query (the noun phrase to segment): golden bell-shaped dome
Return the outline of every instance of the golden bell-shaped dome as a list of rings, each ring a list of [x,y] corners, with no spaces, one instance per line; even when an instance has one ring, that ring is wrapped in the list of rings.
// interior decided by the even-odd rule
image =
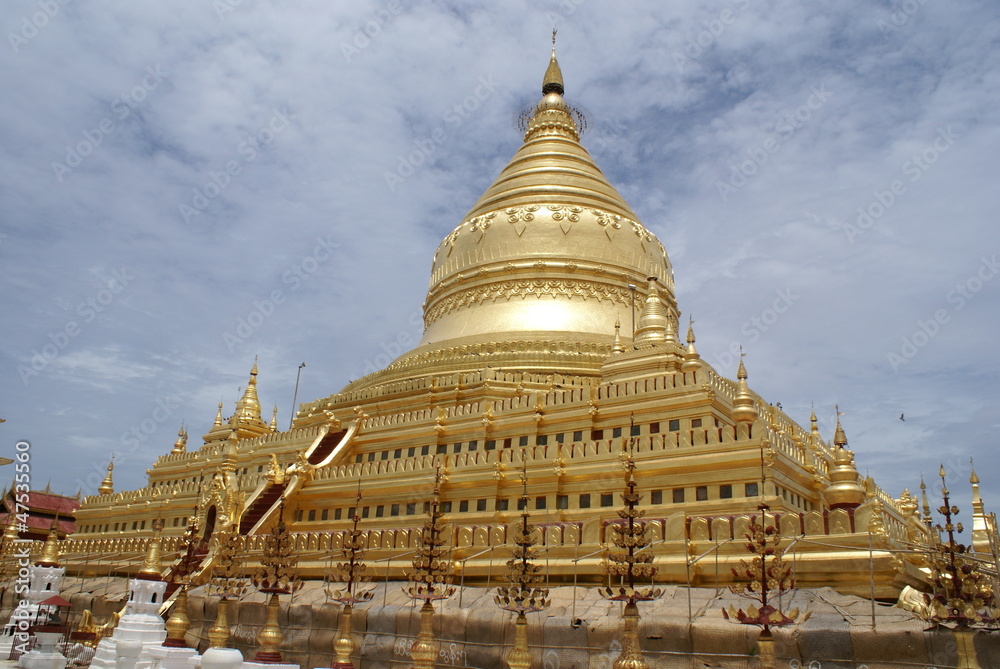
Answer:
[[[388,369],[347,386],[352,389],[421,372],[422,362],[435,358],[439,371],[443,360],[450,370],[475,369],[487,365],[536,370],[572,369],[577,374],[598,374],[602,360],[612,351],[616,321],[622,313],[630,313],[636,298],[642,299],[648,277],[655,277],[666,312],[675,321],[677,313],[672,270],[661,242],[647,230],[580,143],[582,116],[563,99],[562,77],[554,51],[543,81],[543,97],[526,119],[524,144],[459,224],[439,246],[434,256],[429,289],[424,305],[424,335],[417,348],[391,365]],[[639,286],[638,297],[628,285]]]

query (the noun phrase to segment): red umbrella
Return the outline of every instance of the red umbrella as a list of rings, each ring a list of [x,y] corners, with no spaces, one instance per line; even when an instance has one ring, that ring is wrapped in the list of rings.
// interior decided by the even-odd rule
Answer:
[[[48,606],[65,607],[71,607],[71,604],[64,599],[57,595],[55,595],[41,602],[40,601],[40,605]]]

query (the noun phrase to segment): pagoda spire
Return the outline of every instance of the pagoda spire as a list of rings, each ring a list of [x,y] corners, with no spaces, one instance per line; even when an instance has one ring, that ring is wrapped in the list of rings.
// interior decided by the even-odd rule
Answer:
[[[246,388],[242,396],[236,405],[236,410],[233,417],[234,424],[241,421],[262,422],[260,405],[257,393],[257,378],[258,372],[257,359],[255,358],[254,364],[250,372],[250,377]]]
[[[656,277],[649,277],[647,294],[644,306],[640,314],[634,339],[636,345],[645,344],[661,344],[667,342],[667,332],[670,321],[668,312],[662,301]]]
[[[536,106],[527,124],[525,139],[526,143],[539,137],[557,136],[579,141],[584,121],[582,115],[576,110],[567,105],[563,97],[565,91],[562,74],[555,51],[555,32],[554,30],[551,57],[543,78],[542,91],[543,98]]]
[[[860,476],[855,464],[853,452],[847,449],[847,438],[839,419],[841,413],[838,406],[836,411],[837,419],[834,440],[834,463],[827,473],[830,483],[824,491],[827,502],[831,508],[853,508],[859,506],[866,498],[866,491],[859,481]]]
[[[188,436],[184,425],[182,425],[178,432],[178,437],[174,444],[171,454],[178,454],[186,452],[186,445]]]
[[[921,475],[921,481],[920,485],[922,504],[922,521],[929,526],[933,521],[926,492],[926,485]]]
[[[616,319],[615,326],[615,332],[613,344],[612,349],[612,353],[622,353],[625,349],[622,343],[620,333],[620,319]]]
[[[970,480],[972,491],[972,516],[973,520],[972,533],[972,547],[975,552],[982,553],[991,553],[990,537],[990,523],[985,510],[979,487],[980,480],[975,470],[972,458],[970,458],[971,473]]]
[[[277,402],[273,408],[273,412],[272,417],[269,426],[272,431],[277,431],[277,423],[278,407]]]
[[[223,408],[223,401],[220,399],[218,406],[217,414],[214,421],[213,427],[221,427],[223,424],[223,416],[222,412]]]
[[[748,375],[743,359],[745,355],[741,347],[740,356],[740,361],[737,374],[737,390],[733,402],[733,419],[738,423],[753,423],[759,416],[754,399],[747,384]]]
[[[556,39],[557,30],[553,28],[552,37],[552,48],[550,61],[543,78],[542,93],[544,95],[551,93],[555,93],[559,95],[564,95],[564,88],[561,70],[557,60],[555,43]]]
[[[113,477],[112,473],[114,468],[114,456],[112,453],[112,456],[107,467],[107,473],[98,489],[98,494],[113,494],[114,490]]]
[[[846,435],[840,423],[840,417],[843,413],[839,411],[839,405],[835,405],[836,419],[836,425],[834,439],[834,445],[837,447],[843,448],[847,446],[847,440]]]
[[[682,372],[696,371],[702,367],[700,355],[695,346],[695,335],[693,329],[693,319],[689,319],[689,326],[687,331],[686,340],[687,345],[683,356],[684,360],[682,367]]]

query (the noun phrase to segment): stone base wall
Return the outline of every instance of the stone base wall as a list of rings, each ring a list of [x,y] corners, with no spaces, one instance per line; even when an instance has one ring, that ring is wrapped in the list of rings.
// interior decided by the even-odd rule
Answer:
[[[919,669],[955,667],[957,645],[952,631],[925,631],[926,624],[905,610],[877,603],[873,611],[872,602],[826,589],[800,590],[784,598],[783,609],[797,608],[812,614],[805,623],[775,632],[778,666],[826,669]],[[723,605],[747,606],[748,602],[726,591],[668,586],[661,600],[639,605],[641,644],[646,659],[654,669],[705,667],[749,669],[758,666],[754,648],[757,630],[729,622],[720,616]],[[610,669],[621,647],[620,604],[605,602],[590,588],[563,586],[551,589],[552,606],[545,612],[528,615],[533,666],[545,669]],[[436,603],[435,631],[441,644],[437,667],[501,669],[513,638],[513,616],[494,605],[492,591],[466,587],[446,601]],[[353,619],[356,645],[355,666],[366,669],[409,667],[408,649],[419,628],[419,605],[405,596],[399,583],[375,584],[373,600],[356,608]],[[299,664],[305,669],[331,666],[340,609],[326,597],[322,583],[309,582],[291,598],[283,597],[279,623],[285,636],[282,651],[285,661]],[[127,579],[68,579],[62,594],[72,603],[75,617],[90,607],[98,624],[125,605]],[[233,643],[249,660],[257,650],[255,635],[266,620],[265,596],[253,592],[229,606]],[[200,588],[190,591],[188,643],[202,651],[207,647],[207,631],[214,621],[218,604]],[[1000,667],[1000,634],[983,634],[975,639],[981,667]],[[8,616],[13,604],[12,591],[4,592],[1,616]]]

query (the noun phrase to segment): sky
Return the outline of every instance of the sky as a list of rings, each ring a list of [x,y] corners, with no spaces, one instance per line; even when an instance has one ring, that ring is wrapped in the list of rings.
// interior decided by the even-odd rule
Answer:
[[[30,455],[31,485],[69,494],[95,492],[113,452],[117,490],[142,487],[147,466],[170,448],[183,421],[196,448],[223,400],[227,417],[258,356],[260,402],[287,427],[300,363],[299,403],[326,396],[390,361],[418,341],[432,254],[520,146],[516,115],[538,99],[554,27],[567,97],[590,121],[583,143],[644,224],[662,240],[673,263],[682,321],[693,317],[701,355],[732,379],[742,345],[751,387],[805,426],[812,406],[830,440],[837,405],[859,468],[895,496],[926,478],[933,494],[941,462],[967,515],[969,457],[974,457],[988,508],[1000,507],[997,442],[1000,367],[994,334],[1000,329],[996,167],[1000,156],[1000,5],[990,0],[950,3],[928,1],[793,3],[747,0],[606,3],[595,0],[472,2],[198,0],[183,2],[12,0],[0,4],[0,245],[2,332],[0,340],[0,455],[13,457],[22,439]]]

